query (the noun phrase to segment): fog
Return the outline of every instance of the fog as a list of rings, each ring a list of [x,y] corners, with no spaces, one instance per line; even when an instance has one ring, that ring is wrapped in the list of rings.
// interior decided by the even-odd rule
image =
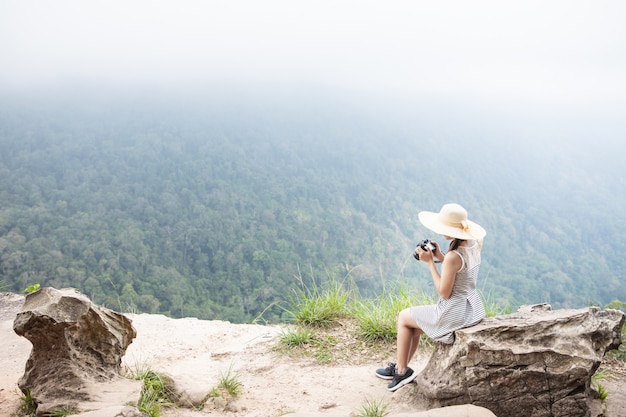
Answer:
[[[430,119],[456,119],[473,126],[498,126],[496,131],[506,139],[508,123],[518,134],[521,125],[529,137],[552,135],[557,138],[586,140],[594,132],[617,146],[626,132],[622,115],[626,113],[626,3],[620,0],[582,1],[571,0],[503,2],[498,0],[458,1],[335,1],[297,2],[286,0],[251,1],[159,1],[1,0],[0,5],[0,90],[5,97],[10,92],[34,92],[58,97],[100,87],[110,92],[161,92],[212,94],[218,85],[222,94],[238,94],[243,100],[250,89],[295,101],[309,100],[311,92],[327,91],[332,98],[349,98],[372,106],[373,112],[408,121],[418,112],[428,113]]]
[[[361,91],[429,92],[554,100],[622,100],[626,94],[626,30],[623,24],[626,6],[623,1],[544,1],[504,2],[496,0],[462,1],[337,1],[295,2],[287,0],[251,1],[68,1],[3,0],[0,4],[0,82],[4,85],[32,85],[79,80],[151,84],[197,83],[215,80],[227,80],[251,83],[309,83]]]

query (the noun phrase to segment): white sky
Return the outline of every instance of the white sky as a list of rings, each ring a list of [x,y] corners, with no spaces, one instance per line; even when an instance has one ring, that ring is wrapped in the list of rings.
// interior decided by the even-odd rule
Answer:
[[[224,80],[263,82],[306,83],[367,91],[459,93],[495,97],[577,100],[625,100],[626,94],[626,1],[532,0],[385,1],[211,0],[196,1],[115,0],[0,0],[0,86],[29,86],[75,80],[173,84],[184,82]]]

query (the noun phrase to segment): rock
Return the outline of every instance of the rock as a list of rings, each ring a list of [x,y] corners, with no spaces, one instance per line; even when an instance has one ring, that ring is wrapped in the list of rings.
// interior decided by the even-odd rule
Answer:
[[[94,304],[84,295],[78,291],[70,288],[59,290],[52,288],[43,288],[26,296],[22,310],[16,316],[13,326],[15,333],[28,339],[33,345],[30,356],[26,363],[25,372],[17,384],[24,394],[29,394],[38,405],[37,410],[38,414],[68,406],[76,407],[79,403],[90,402],[103,406],[110,401],[127,401],[127,396],[133,395],[134,402],[139,398],[140,382],[127,380],[121,376],[121,359],[136,334],[130,320],[123,315]],[[121,396],[125,399],[110,399]]]
[[[437,344],[430,360],[416,381],[418,389],[427,408],[463,404],[472,404],[487,408],[499,416],[516,417],[529,417],[590,416],[588,400],[591,378],[599,366],[606,351],[616,348],[621,342],[621,330],[624,323],[624,313],[616,310],[600,310],[595,307],[573,310],[552,310],[546,305],[520,307],[517,313],[486,319],[479,325],[457,331],[455,341],[452,345]]]
[[[494,413],[485,408],[467,404],[468,405],[460,405],[438,408],[411,414],[412,417],[497,417]]]

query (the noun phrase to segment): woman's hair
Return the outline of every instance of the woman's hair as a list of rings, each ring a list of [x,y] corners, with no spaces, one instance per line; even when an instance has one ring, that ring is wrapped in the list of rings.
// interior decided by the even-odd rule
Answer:
[[[452,251],[457,249],[460,245],[461,243],[465,241],[466,240],[455,238],[452,240],[451,241],[448,250],[448,251]]]

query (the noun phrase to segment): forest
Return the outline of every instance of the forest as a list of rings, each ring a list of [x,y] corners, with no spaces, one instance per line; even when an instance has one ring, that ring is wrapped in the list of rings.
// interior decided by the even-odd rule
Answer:
[[[282,92],[215,89],[196,93],[50,92],[29,95],[1,94],[0,105],[0,290],[20,292],[31,285],[78,288],[98,303],[117,310],[225,320],[240,323],[262,318],[266,322],[280,322],[294,291],[338,280],[354,286],[363,296],[372,297],[399,284],[434,292],[428,269],[410,256],[417,242],[425,238],[445,242],[420,225],[416,215],[422,210],[437,211],[446,202],[457,202],[467,208],[470,218],[486,228],[479,287],[484,296],[504,307],[548,301],[555,308],[603,306],[616,299],[626,300],[624,281],[626,170],[621,156],[624,128],[591,120],[559,118],[559,111],[524,113],[514,106],[506,108],[427,97],[402,101],[394,98],[358,97],[326,92]]]

